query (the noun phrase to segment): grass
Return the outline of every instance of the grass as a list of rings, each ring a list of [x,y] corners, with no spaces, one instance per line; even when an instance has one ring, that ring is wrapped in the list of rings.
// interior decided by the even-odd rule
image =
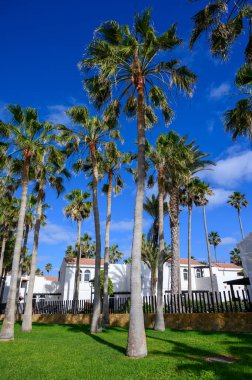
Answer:
[[[112,328],[96,335],[89,335],[87,326],[69,325],[49,325],[35,324],[32,333],[26,334],[20,332],[20,326],[16,325],[15,342],[0,343],[0,380],[15,379],[35,380],[40,379],[58,380],[65,379],[86,379],[91,380],[106,379],[110,380],[119,379],[173,379],[225,379],[232,380],[232,378],[245,379],[252,378],[252,334],[218,333],[167,330],[163,333],[154,331],[149,329],[146,331],[148,343],[148,357],[143,359],[130,359],[125,356],[125,351],[127,336],[127,330],[120,328]],[[222,355],[238,358],[233,364],[204,362],[205,356]]]

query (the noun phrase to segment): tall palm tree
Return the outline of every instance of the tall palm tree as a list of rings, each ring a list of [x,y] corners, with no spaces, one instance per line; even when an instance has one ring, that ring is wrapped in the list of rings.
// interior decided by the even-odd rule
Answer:
[[[81,190],[71,190],[65,197],[66,201],[67,200],[71,202],[64,208],[64,212],[66,216],[71,218],[72,220],[77,222],[78,226],[78,252],[76,264],[75,278],[75,282],[73,300],[78,302],[79,294],[80,272],[81,245],[81,225],[83,220],[89,217],[91,212],[92,206],[92,202],[86,200],[90,197],[90,194],[86,192],[83,193]]]
[[[41,225],[46,225],[46,210],[51,207],[45,202],[47,186],[48,185],[57,192],[57,197],[64,191],[63,180],[65,178],[69,178],[69,174],[64,165],[66,157],[64,153],[60,150],[53,140],[47,147],[46,151],[44,152],[43,159],[36,166],[33,171],[34,180],[36,180],[33,192],[36,197],[36,202],[37,206],[36,211],[36,219],[34,228],[34,232],[32,254],[31,267],[27,297],[26,298],[25,309],[22,322],[22,332],[30,332],[32,329],[32,304],[36,270],[40,231]],[[49,128],[50,124],[46,122],[47,128]]]
[[[95,262],[94,298],[93,307],[93,312],[91,326],[91,332],[94,333],[101,331],[101,322],[100,318],[101,310],[100,283],[101,242],[100,225],[98,198],[98,182],[102,175],[102,171],[100,166],[101,156],[99,149],[107,141],[108,137],[113,138],[120,138],[119,132],[116,128],[117,122],[117,114],[110,108],[105,110],[101,120],[97,116],[91,117],[89,114],[87,108],[79,106],[70,108],[67,112],[74,124],[80,126],[67,131],[61,135],[62,140],[67,142],[66,151],[70,154],[77,152],[85,154],[85,159],[80,158],[72,167],[77,173],[82,172],[88,172],[88,175],[92,177],[92,198],[94,218],[96,247]]]
[[[177,37],[175,24],[162,34],[158,36],[151,22],[151,12],[147,10],[140,14],[136,14],[132,30],[127,25],[121,26],[115,20],[105,22],[97,29],[93,40],[86,50],[84,58],[79,65],[87,75],[84,83],[90,97],[98,108],[110,102],[109,108],[118,114],[120,109],[122,99],[126,98],[124,110],[127,116],[133,116],[137,118],[138,147],[137,184],[137,191],[135,205],[134,228],[132,250],[131,283],[131,299],[130,320],[127,350],[127,356],[140,357],[146,356],[147,352],[141,293],[141,257],[142,223],[145,177],[145,127],[154,124],[157,120],[152,108],[160,108],[167,124],[171,120],[172,112],[163,88],[167,85],[170,91],[173,86],[191,95],[193,85],[196,79],[195,75],[171,56],[169,61],[165,55],[183,42]]]
[[[45,265],[45,269],[47,273],[51,272],[52,270],[52,265],[53,264],[49,263]]]
[[[208,234],[208,239],[210,244],[213,245],[215,254],[215,262],[218,262],[217,257],[217,246],[221,243],[221,239],[218,233],[219,232],[215,232],[213,231]]]
[[[104,281],[103,304],[103,325],[109,327],[109,305],[108,282],[108,269],[110,258],[110,236],[111,214],[111,207],[112,195],[113,189],[115,195],[122,191],[124,184],[120,174],[120,171],[123,165],[129,164],[131,160],[131,156],[129,154],[125,154],[119,151],[115,143],[113,142],[109,142],[105,144],[105,148],[101,163],[103,173],[107,175],[107,183],[103,187],[103,192],[107,194],[107,214],[106,218],[105,241],[104,266]]]
[[[164,331],[165,327],[163,309],[163,277],[164,251],[165,246],[164,239],[164,215],[165,181],[166,152],[166,148],[167,144],[166,136],[161,134],[157,139],[155,148],[150,148],[147,155],[151,162],[157,174],[158,196],[158,233],[159,243],[158,266],[158,273],[157,296],[157,309],[154,328],[155,330]],[[154,184],[154,179],[153,175],[151,175],[148,182],[149,186]]]
[[[212,190],[207,183],[201,182],[200,188],[201,186],[200,192],[199,192],[197,201],[194,203],[198,206],[202,206],[203,214],[204,226],[206,243],[207,247],[208,263],[209,267],[210,279],[212,294],[214,291],[213,277],[212,268],[212,262],[211,257],[210,246],[208,236],[208,232],[206,214],[206,207],[208,203],[209,202],[208,197],[213,195],[214,194]]]
[[[239,222],[241,231],[242,239],[244,239],[244,235],[241,217],[241,213],[242,207],[246,207],[248,206],[248,202],[245,197],[245,194],[238,192],[237,191],[235,192],[229,196],[228,204],[229,204],[235,208],[236,210],[237,208]]]
[[[38,115],[36,110],[32,108],[23,109],[18,105],[11,105],[8,108],[13,118],[12,125],[0,121],[0,128],[1,134],[5,143],[1,145],[0,152],[1,161],[0,165],[8,167],[9,173],[16,172],[17,168],[22,172],[21,183],[22,190],[21,195],[20,209],[16,236],[16,240],[13,254],[12,271],[11,281],[8,296],[5,316],[0,335],[0,340],[4,341],[13,340],[14,336],[15,306],[20,255],[21,250],[26,208],[28,188],[30,177],[30,169],[42,161],[49,140],[55,137],[55,126],[43,124],[38,121]]]
[[[193,205],[199,206],[198,205],[198,201],[202,191],[202,185],[204,189],[204,183],[203,183],[197,178],[193,178],[181,189],[180,196],[180,204],[186,207],[187,207],[188,211],[188,293],[190,301],[192,298],[192,291],[191,268],[191,261],[193,257],[192,258],[191,251],[191,241],[192,219],[192,213]]]
[[[180,293],[180,265],[179,261],[180,259],[179,244],[179,202],[180,188],[186,185],[195,174],[204,169],[206,169],[213,163],[205,158],[209,155],[201,152],[194,142],[188,143],[187,144],[186,137],[182,137],[173,131],[171,131],[164,137],[166,141],[165,144],[165,177],[166,175],[165,185],[166,189],[169,194],[169,210],[171,234],[172,251],[171,272],[171,290],[172,294],[176,294]]]

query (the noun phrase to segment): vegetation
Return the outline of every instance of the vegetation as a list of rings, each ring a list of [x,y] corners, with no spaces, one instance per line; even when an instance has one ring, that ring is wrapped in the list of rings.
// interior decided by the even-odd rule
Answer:
[[[153,378],[153,374],[157,374],[159,379],[165,380],[168,376],[177,380],[181,379],[185,380],[190,379],[214,380],[220,379],[227,380],[234,376],[240,379],[250,379],[252,374],[251,361],[251,334],[223,333],[166,330],[164,333],[150,330],[146,331],[149,354],[148,360],[126,360],[125,355],[125,349],[127,338],[127,330],[120,328],[112,328],[98,335],[90,335],[88,326],[72,325],[43,325],[35,324],[32,334],[20,334],[18,325],[16,331],[16,343],[0,345],[0,353],[1,359],[0,365],[1,377],[7,380],[24,378],[28,380],[43,378],[58,379],[78,379],[82,378],[93,379],[115,379],[122,376],[126,379],[137,379],[144,380]],[[206,362],[206,357],[220,355],[231,357],[238,359],[233,364]],[[18,366],[12,364],[18,362]]]
[[[228,203],[236,209],[238,213],[238,216],[240,227],[242,238],[244,238],[244,234],[243,229],[241,217],[241,211],[242,207],[246,207],[248,206],[248,202],[245,197],[245,194],[243,194],[237,191],[236,191],[231,195],[229,197]]]
[[[215,260],[216,264],[218,262],[217,257],[217,246],[221,243],[221,239],[218,233],[219,232],[215,232],[213,231],[208,234],[208,239],[210,244],[213,245],[215,254]]]

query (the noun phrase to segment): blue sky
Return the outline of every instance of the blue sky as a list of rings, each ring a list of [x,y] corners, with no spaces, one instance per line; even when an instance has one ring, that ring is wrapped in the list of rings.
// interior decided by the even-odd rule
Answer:
[[[90,105],[82,86],[82,76],[77,67],[86,46],[91,40],[95,29],[103,20],[114,19],[123,24],[132,24],[133,15],[146,7],[152,7],[154,24],[157,31],[163,32],[174,22],[178,22],[178,34],[185,42],[173,55],[180,59],[197,74],[198,80],[192,100],[174,92],[171,100],[176,116],[170,128],[182,134],[188,134],[189,139],[195,139],[201,150],[210,154],[211,159],[218,163],[214,171],[203,174],[204,180],[208,181],[214,189],[215,195],[211,200],[207,210],[208,226],[209,231],[218,231],[224,242],[218,248],[218,255],[221,262],[229,259],[228,253],[240,239],[240,233],[236,211],[226,204],[228,195],[234,190],[245,192],[251,204],[252,154],[250,145],[243,139],[233,143],[230,136],[223,131],[222,113],[237,101],[236,90],[233,85],[234,74],[243,61],[242,39],[232,49],[230,60],[226,63],[218,62],[212,58],[206,46],[206,41],[203,37],[191,53],[188,49],[188,43],[191,27],[190,17],[197,11],[199,4],[193,4],[185,0],[169,1],[165,0],[133,2],[121,2],[117,0],[86,2],[79,0],[34,1],[30,0],[2,0],[0,4],[0,33],[1,37],[0,84],[0,118],[7,120],[6,105],[15,103],[38,108],[40,119],[69,124],[69,120],[64,113],[69,106],[76,104]],[[76,235],[76,225],[64,217],[62,210],[66,203],[62,197],[58,199],[49,188],[46,201],[52,206],[48,213],[48,225],[41,232],[38,267],[44,269],[46,262],[51,262],[54,268],[52,274],[56,275],[63,257],[66,245],[75,241]],[[123,174],[126,184],[123,194],[113,199],[112,212],[111,244],[118,244],[125,256],[129,256],[131,246],[135,190],[135,185],[130,175]],[[201,210],[195,209],[193,214],[192,255],[199,259],[206,259],[206,248]],[[125,140],[122,150],[135,150],[136,127],[134,122],[129,122],[122,116],[120,120],[122,134]],[[181,214],[181,257],[187,257],[187,214],[184,210]],[[73,178],[65,184],[67,191],[76,188],[86,189],[86,179],[82,175]],[[251,206],[242,212],[244,229],[247,234],[252,229]],[[148,138],[153,144],[159,133],[167,130],[162,121],[146,134]],[[106,212],[106,197],[100,196],[100,212],[103,237]],[[83,223],[83,232],[88,232],[94,237],[93,221],[91,217]],[[169,224],[167,219],[165,226],[165,241],[170,242]],[[144,214],[144,228],[146,232],[152,221]]]

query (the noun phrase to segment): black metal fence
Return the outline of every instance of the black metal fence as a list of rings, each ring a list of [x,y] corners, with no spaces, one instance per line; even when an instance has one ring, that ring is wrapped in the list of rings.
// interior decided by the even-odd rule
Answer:
[[[240,292],[232,293],[229,291],[210,293],[211,292],[193,292],[191,300],[188,293],[177,294],[173,295],[169,294],[164,295],[163,309],[164,313],[171,314],[205,313],[220,313],[227,312],[231,313],[240,312],[252,312],[252,303],[248,291],[243,290]],[[34,303],[33,310],[33,314],[91,314],[93,306],[89,300],[70,301],[42,301]],[[110,297],[109,302],[109,314],[122,314],[129,313],[131,301],[129,297],[120,298],[118,297]],[[143,312],[146,314],[155,313],[157,308],[157,302],[156,297],[148,296],[143,296]],[[23,304],[19,304],[17,312],[23,313],[25,305]],[[5,312],[5,303],[0,306],[0,314]]]

